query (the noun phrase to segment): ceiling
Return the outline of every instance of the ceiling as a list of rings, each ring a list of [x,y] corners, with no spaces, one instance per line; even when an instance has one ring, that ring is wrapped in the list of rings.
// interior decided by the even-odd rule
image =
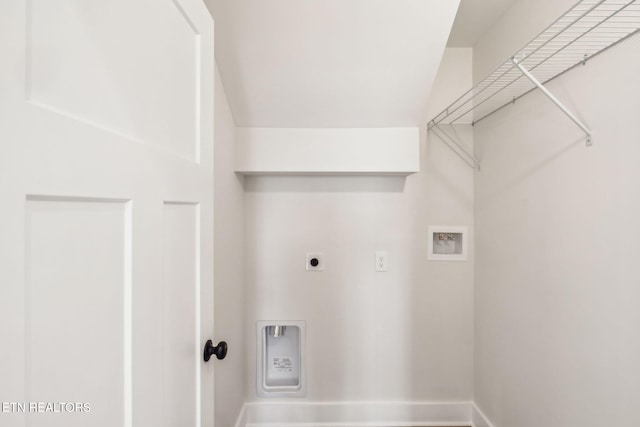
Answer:
[[[473,47],[478,39],[487,32],[490,28],[516,0],[461,0],[459,9],[448,42],[448,47]]]
[[[456,13],[459,0],[205,0],[216,21],[216,58],[237,126],[265,127],[387,127],[416,126],[424,124],[427,101]],[[476,0],[475,3],[499,3],[499,0]]]

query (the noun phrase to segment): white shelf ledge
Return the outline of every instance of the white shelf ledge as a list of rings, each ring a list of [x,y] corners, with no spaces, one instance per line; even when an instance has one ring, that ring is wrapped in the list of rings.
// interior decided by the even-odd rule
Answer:
[[[248,175],[385,175],[406,176],[419,171],[419,128],[356,128],[307,129],[291,128],[236,128],[236,172]]]

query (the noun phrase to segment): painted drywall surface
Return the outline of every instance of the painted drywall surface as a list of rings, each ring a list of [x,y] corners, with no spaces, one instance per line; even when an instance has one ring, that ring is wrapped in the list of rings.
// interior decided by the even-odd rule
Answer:
[[[420,124],[432,83],[460,0],[417,0],[375,1],[367,0],[302,2],[297,0],[284,0],[273,2],[251,1],[205,0],[216,20],[216,55],[227,89],[233,113],[239,126],[287,128],[378,127],[416,126]]]
[[[214,164],[214,192],[215,213],[214,222],[214,265],[215,271],[214,304],[214,317],[215,341],[226,340],[230,346],[227,357],[221,361],[214,359],[211,363],[215,363],[215,425],[223,427],[234,425],[245,399],[244,380],[245,373],[244,288],[243,206],[244,202],[243,189],[243,178],[234,174],[234,140],[235,126],[226,97],[222,82],[216,68],[215,85],[215,141]]]
[[[255,321],[260,320],[305,320],[307,324],[307,392],[306,401],[462,400],[469,401],[472,396],[472,292],[473,252],[467,262],[427,262],[427,229],[429,225],[468,225],[472,231],[473,171],[443,144],[421,136],[421,172],[407,177],[298,177],[286,176],[246,177],[245,212],[247,330],[247,386],[249,401],[256,401],[256,376]],[[447,80],[453,73],[441,68],[439,90],[457,91],[470,85],[470,54],[449,58],[451,66],[465,67],[469,71],[463,79]],[[305,272],[305,252],[323,252],[326,264],[324,272]],[[374,272],[375,250],[387,250],[389,255],[389,272]]]
[[[586,149],[582,132],[540,93],[534,93],[475,126],[474,142],[482,161],[482,171],[476,175],[475,190],[476,261],[475,290],[475,401],[497,427],[562,427],[637,424],[637,409],[640,402],[640,311],[640,271],[637,266],[640,249],[640,169],[637,164],[640,153],[638,141],[640,109],[640,36],[636,36],[549,84],[549,88],[594,131],[594,146]],[[521,2],[523,6],[545,8],[552,0]],[[486,58],[477,57],[487,46],[475,50],[476,65],[484,66]],[[503,30],[514,31],[510,21]]]

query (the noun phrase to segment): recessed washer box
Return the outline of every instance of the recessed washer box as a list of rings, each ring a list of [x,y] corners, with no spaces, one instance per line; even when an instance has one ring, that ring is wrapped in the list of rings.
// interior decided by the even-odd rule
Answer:
[[[257,395],[261,397],[302,397],[306,395],[305,350],[305,321],[257,321]]]
[[[428,231],[428,260],[451,261],[467,261],[467,252],[468,238],[467,227],[461,226],[429,226]]]

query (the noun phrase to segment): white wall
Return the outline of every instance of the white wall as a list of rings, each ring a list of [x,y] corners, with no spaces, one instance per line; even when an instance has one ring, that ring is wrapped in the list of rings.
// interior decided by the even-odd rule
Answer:
[[[214,249],[215,287],[214,291],[215,341],[226,340],[229,345],[228,356],[223,360],[212,359],[215,365],[215,425],[221,427],[233,426],[245,399],[244,381],[245,376],[244,293],[244,240],[243,236],[244,222],[244,213],[243,178],[234,174],[234,157],[235,125],[229,107],[222,82],[216,67],[215,86],[215,141],[214,164],[214,204],[215,208],[214,227],[215,245]]]
[[[640,253],[640,170],[638,166],[640,125],[640,36],[634,37],[551,83],[548,87],[594,130],[594,146],[585,149],[583,133],[538,91],[475,126],[474,140],[483,165],[475,183],[476,263],[475,286],[475,401],[497,427],[588,427],[637,424],[640,395],[640,309],[640,271],[637,266]],[[485,74],[488,64],[513,53],[514,46],[507,46],[512,39],[528,40],[551,21],[553,12],[546,18],[526,10],[568,9],[574,0],[523,0],[475,47],[475,72]],[[527,15],[527,26],[514,26],[515,17]]]
[[[247,177],[245,188],[245,226],[247,325],[247,386],[249,401],[255,401],[255,321],[260,320],[286,319],[307,321],[307,401],[392,400],[472,400],[472,381],[473,253],[467,263],[427,262],[427,225],[468,225],[473,231],[473,171],[438,140],[428,140],[423,134],[421,144],[421,172],[407,177],[301,177],[283,176]],[[454,68],[442,71],[434,90],[458,91],[471,83],[469,49],[449,52],[446,64]],[[309,251],[324,252],[325,270],[321,273],[304,271],[305,255]],[[374,272],[375,250],[387,250],[389,254],[389,273]],[[462,75],[452,73],[452,69],[468,70]]]

